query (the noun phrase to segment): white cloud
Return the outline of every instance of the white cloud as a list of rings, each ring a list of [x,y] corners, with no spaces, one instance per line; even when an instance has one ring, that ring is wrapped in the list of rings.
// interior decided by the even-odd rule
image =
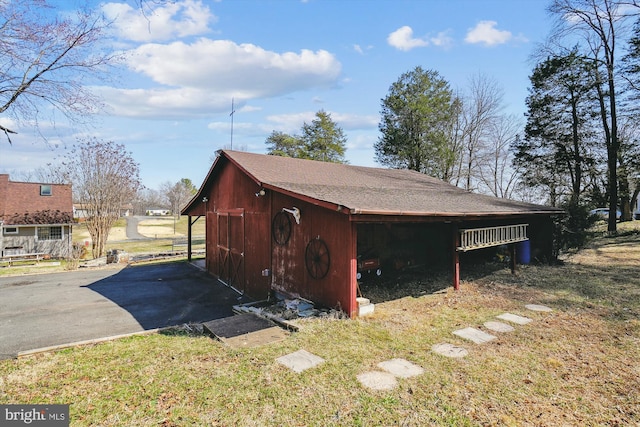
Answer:
[[[225,94],[245,99],[274,96],[312,87],[333,85],[341,72],[341,65],[332,54],[324,50],[314,51],[304,49],[297,53],[292,52],[276,53],[252,44],[239,44],[226,40],[212,40],[203,38],[192,44],[177,42],[165,45],[161,44],[147,44],[139,47],[132,51],[127,65],[133,70],[146,75],[158,83],[169,86],[184,86],[203,89],[219,94]]]
[[[449,31],[442,31],[444,32],[440,32],[434,37],[430,37],[430,42],[435,46],[441,47],[446,49],[447,48],[451,47],[453,45],[453,41],[452,37],[449,36]]]
[[[109,107],[108,113],[112,115],[136,118],[157,118],[161,119],[174,118],[197,118],[220,113],[230,110],[231,97],[219,95],[213,95],[208,92],[191,88],[166,89],[162,88],[146,89],[119,89],[108,87],[93,88],[102,98]]]
[[[345,130],[368,129],[377,129],[378,127],[380,117],[377,115],[361,115],[345,113],[331,113],[332,120]]]
[[[366,157],[369,159],[374,159],[375,157],[373,147],[376,142],[378,138],[378,134],[374,132],[367,131],[365,132],[353,132],[350,136],[348,140],[347,145],[348,153],[353,154],[354,151],[362,151],[364,152],[371,151],[371,155]],[[373,160],[372,160],[368,162],[365,162],[369,165],[374,166]],[[358,164],[363,165],[364,161],[359,161]]]
[[[101,6],[106,17],[114,21],[114,28],[116,32],[116,37],[137,42],[164,41],[182,37],[206,34],[210,31],[209,25],[217,20],[208,7],[198,0],[183,0],[185,1],[164,2],[157,5],[153,2],[144,2],[144,13],[138,8],[125,3],[106,3]]]
[[[16,121],[9,117],[0,117],[0,126],[2,126],[6,128],[11,130],[15,130],[18,126],[18,124]],[[1,140],[4,136],[5,135],[0,134],[0,143],[0,144],[4,143]]]
[[[235,110],[238,112],[245,113],[255,112],[258,111],[262,111],[262,107],[253,106],[247,105]]]
[[[389,34],[387,40],[388,44],[397,49],[404,51],[408,51],[414,48],[419,47],[425,47],[429,45],[429,43],[426,39],[418,38],[413,38],[413,31],[411,27],[407,26],[404,26]]]
[[[111,114],[133,117],[161,118],[195,116],[228,111],[231,98],[235,98],[238,109],[249,99],[276,97],[311,88],[330,87],[336,84],[341,72],[341,63],[330,53],[323,50],[316,51],[302,50],[298,53],[290,52],[278,53],[250,44],[239,45],[228,40],[212,40],[203,38],[193,43],[176,42],[168,44],[145,44],[128,52],[127,65],[132,71],[148,76],[157,87],[144,89],[118,89],[102,87],[96,89],[111,108]]]
[[[364,47],[358,44],[353,44],[352,47],[354,51],[362,55],[364,55],[366,51],[373,49],[373,47],[372,45],[368,45]]]
[[[258,132],[256,132],[254,124],[249,122],[244,122],[234,121],[233,128],[234,132],[240,132],[246,135],[251,135],[262,134],[265,132],[261,130]],[[231,128],[230,120],[228,121],[224,121],[212,122],[207,125],[208,129],[224,133],[230,132]]]
[[[267,116],[266,120],[270,123],[266,126],[276,130],[288,133],[298,133],[305,122],[310,123],[315,117],[315,112],[311,111],[297,113],[272,115]]]
[[[266,119],[271,123],[276,126],[276,130],[290,133],[294,133],[298,132],[304,123],[311,123],[316,117],[316,111],[309,111],[305,112],[288,114],[270,115]],[[360,115],[331,112],[327,111],[330,115],[332,120],[339,126],[345,130],[366,129],[377,129],[379,120],[379,116],[375,115]]]
[[[507,43],[514,37],[511,32],[504,30],[499,30],[494,27],[498,26],[496,21],[481,21],[473,28],[469,29],[465,38],[465,42],[472,44],[482,44],[486,46],[490,46]]]

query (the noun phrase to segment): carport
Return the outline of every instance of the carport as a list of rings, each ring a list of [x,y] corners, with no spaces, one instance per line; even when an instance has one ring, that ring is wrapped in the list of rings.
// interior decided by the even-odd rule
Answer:
[[[457,291],[460,285],[461,254],[503,246],[508,251],[512,272],[515,272],[517,259],[526,260],[530,259],[530,244],[527,231],[529,224],[496,225],[480,227],[476,224],[469,223],[411,222],[381,222],[379,223],[359,223],[357,227],[358,280],[366,280],[366,276],[375,274],[379,276],[388,271],[399,271],[403,269],[424,265],[435,268],[451,264],[452,284]],[[524,253],[518,257],[516,253],[518,246]],[[527,245],[517,245],[521,242]]]

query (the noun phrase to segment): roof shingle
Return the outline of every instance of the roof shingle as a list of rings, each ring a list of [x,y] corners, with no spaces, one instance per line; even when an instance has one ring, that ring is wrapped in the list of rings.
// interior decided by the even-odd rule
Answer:
[[[355,166],[251,153],[225,150],[219,153],[236,164],[261,185],[288,191],[320,201],[329,203],[346,208],[353,214],[446,216],[561,213],[561,209],[471,193],[440,180],[415,171]]]

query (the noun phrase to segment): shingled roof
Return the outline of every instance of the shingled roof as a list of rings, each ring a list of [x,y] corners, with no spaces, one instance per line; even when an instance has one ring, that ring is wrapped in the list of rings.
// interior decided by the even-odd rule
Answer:
[[[525,214],[557,214],[563,212],[559,209],[472,193],[416,171],[355,166],[227,150],[222,150],[207,177],[211,176],[221,158],[226,158],[240,168],[259,185],[265,188],[292,193],[348,210],[353,215],[377,214],[381,215],[456,216],[487,216]]]

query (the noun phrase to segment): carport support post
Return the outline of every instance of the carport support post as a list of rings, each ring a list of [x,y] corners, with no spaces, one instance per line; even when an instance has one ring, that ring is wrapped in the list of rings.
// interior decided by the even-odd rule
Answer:
[[[514,243],[510,244],[510,248],[511,266],[511,272],[512,274],[516,274],[516,245],[517,244]]]
[[[453,257],[452,255],[453,263],[453,286],[456,291],[460,289],[460,260],[458,248],[460,245],[460,237],[458,227],[452,224],[453,236]]]
[[[187,250],[188,262],[192,262],[192,227],[191,216],[188,216],[188,227],[187,246]]]

